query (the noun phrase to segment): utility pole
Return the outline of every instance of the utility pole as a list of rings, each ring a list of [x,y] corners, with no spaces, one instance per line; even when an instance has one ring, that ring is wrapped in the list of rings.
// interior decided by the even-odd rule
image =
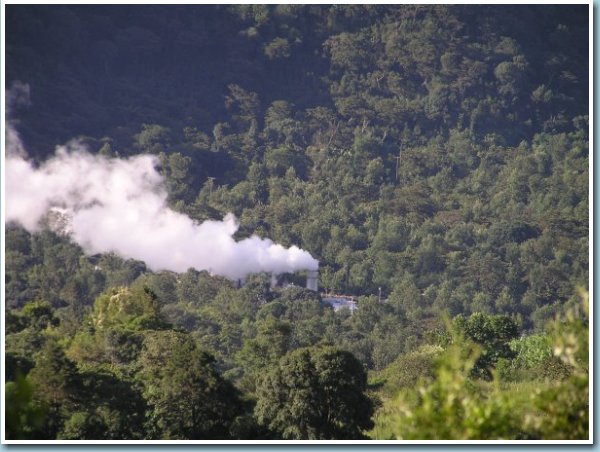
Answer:
[[[401,156],[400,151],[398,155],[398,156],[393,157],[396,159],[396,181],[398,180],[399,174],[399,168]]]
[[[381,297],[382,291],[381,287],[377,288],[379,289],[379,294],[378,299],[379,297],[379,303],[381,303]]]

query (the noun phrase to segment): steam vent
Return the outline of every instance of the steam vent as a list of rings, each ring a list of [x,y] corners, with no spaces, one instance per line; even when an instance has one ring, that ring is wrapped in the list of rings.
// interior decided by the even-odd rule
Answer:
[[[307,272],[306,288],[314,291],[318,291],[318,270],[311,270]]]

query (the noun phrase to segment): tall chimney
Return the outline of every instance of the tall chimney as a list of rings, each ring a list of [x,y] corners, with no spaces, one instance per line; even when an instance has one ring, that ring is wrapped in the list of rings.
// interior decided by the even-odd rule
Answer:
[[[314,291],[318,291],[318,270],[312,270],[307,272],[306,288]]]

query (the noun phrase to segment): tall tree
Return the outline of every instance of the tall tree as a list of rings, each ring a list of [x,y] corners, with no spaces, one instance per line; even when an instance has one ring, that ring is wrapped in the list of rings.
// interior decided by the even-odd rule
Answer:
[[[327,347],[323,349],[314,348],[300,349],[290,353],[282,358],[278,366],[265,376],[257,392],[256,416],[259,423],[275,431],[285,439],[355,439],[364,438],[363,431],[372,427],[373,403],[365,393],[366,387],[366,374],[360,362],[349,352]]]
[[[150,407],[147,423],[149,437],[159,439],[227,439],[231,437],[230,429],[236,417],[242,414],[242,408],[236,389],[219,374],[216,368],[214,358],[209,354],[198,349],[191,337],[186,334],[167,331],[158,333],[146,339],[146,348],[142,357],[143,368],[140,374],[140,380],[144,386],[144,395]]]

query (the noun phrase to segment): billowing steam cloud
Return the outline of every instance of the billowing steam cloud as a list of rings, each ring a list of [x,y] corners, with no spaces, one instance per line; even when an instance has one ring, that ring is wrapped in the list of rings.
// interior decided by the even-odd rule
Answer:
[[[199,224],[188,217],[169,208],[163,178],[155,169],[155,157],[148,155],[140,155],[126,159],[112,159],[91,154],[73,145],[57,149],[56,155],[37,168],[24,158],[21,152],[6,153],[6,222],[16,221],[30,231],[39,230],[41,221],[52,208],[64,212],[69,216],[69,234],[89,253],[114,252],[124,257],[142,260],[153,270],[185,271],[190,267],[211,272],[234,279],[240,278],[250,273],[263,271],[277,273],[317,269],[318,263],[309,253],[294,246],[287,248],[256,236],[235,242],[233,235],[239,227],[235,218],[231,213],[221,221],[209,221]],[[14,132],[8,123],[7,131]]]

